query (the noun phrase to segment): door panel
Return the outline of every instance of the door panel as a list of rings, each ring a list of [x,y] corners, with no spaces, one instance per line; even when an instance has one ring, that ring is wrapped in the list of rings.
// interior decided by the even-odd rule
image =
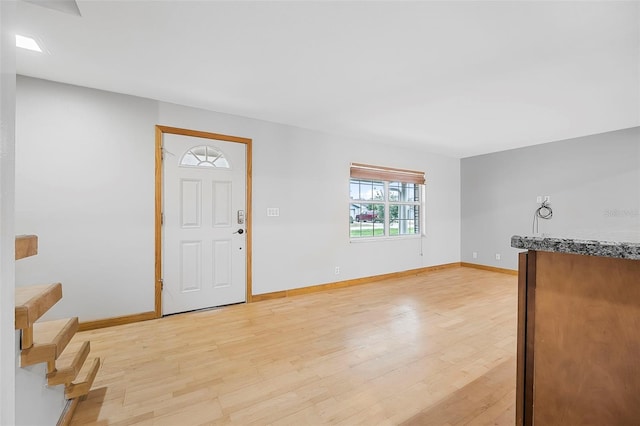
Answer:
[[[230,259],[232,255],[232,244],[230,240],[218,240],[213,242],[213,256],[214,286],[218,288],[223,287],[229,287],[231,284],[231,272],[229,266],[231,263]]]
[[[163,235],[163,314],[168,314],[242,302],[246,301],[246,234],[237,212],[246,210],[246,145],[241,143],[165,133],[163,137],[163,210],[164,214]]]
[[[201,180],[195,180],[181,179],[181,202],[182,200],[181,224],[183,228],[200,228],[201,224],[201,198],[202,194],[201,189]]]
[[[202,245],[200,241],[181,241],[180,272],[180,288],[182,293],[197,291],[201,290],[202,270],[202,264],[201,260],[202,252]]]
[[[214,181],[212,186],[213,188],[213,197],[212,195],[213,204],[212,208],[213,212],[213,218],[212,222],[215,227],[227,226],[232,226],[231,220],[232,216],[232,210],[231,212],[232,204],[231,200],[232,192],[232,182],[226,182]]]

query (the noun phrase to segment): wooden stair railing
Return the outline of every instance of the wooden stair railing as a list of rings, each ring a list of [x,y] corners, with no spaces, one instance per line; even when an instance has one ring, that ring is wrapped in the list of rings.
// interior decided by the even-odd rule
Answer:
[[[70,342],[78,329],[78,318],[39,322],[41,317],[62,298],[62,285],[57,283],[15,288],[15,329],[21,331],[20,355],[21,367],[42,363],[47,363],[47,382],[48,386],[65,385],[65,398],[69,401],[59,420],[58,425],[68,425],[80,400],[85,398],[90,391],[100,366],[100,358],[94,358],[91,363],[86,363],[90,350],[90,342]],[[36,235],[16,236],[16,260],[35,255],[38,251],[38,240]]]

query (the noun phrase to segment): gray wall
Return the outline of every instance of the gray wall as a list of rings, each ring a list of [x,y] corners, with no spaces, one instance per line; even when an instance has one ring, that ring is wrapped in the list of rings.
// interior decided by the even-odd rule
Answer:
[[[616,240],[640,240],[640,127],[622,130],[474,157],[461,159],[461,261],[517,270],[517,249],[510,248],[510,237],[515,234],[532,235],[533,214],[538,206],[536,196],[550,195],[553,212],[552,220],[539,220],[539,235]],[[495,260],[496,253],[501,254],[501,260]],[[472,253],[477,251],[478,257],[474,259]]]
[[[15,334],[14,325],[14,292],[15,288],[14,265],[14,176],[15,84],[15,2],[0,1],[0,424],[5,425],[15,424],[15,396],[14,392],[15,380],[15,369],[17,349],[14,343]]]

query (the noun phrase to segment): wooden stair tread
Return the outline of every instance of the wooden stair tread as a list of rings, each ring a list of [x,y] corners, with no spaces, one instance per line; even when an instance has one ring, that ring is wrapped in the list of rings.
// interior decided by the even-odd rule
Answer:
[[[15,260],[17,260],[28,257],[36,255],[38,252],[38,237],[35,235],[20,235],[15,237]]]
[[[22,350],[21,353],[21,366],[26,366],[44,362],[48,362],[48,373],[55,371],[55,360],[60,356],[71,339],[78,329],[78,317],[73,318],[35,323],[33,329],[33,346]]]
[[[67,404],[58,421],[56,426],[69,426],[79,403],[81,399],[77,398],[76,399],[70,400]]]
[[[76,379],[70,384],[65,387],[65,397],[68,399],[72,399],[84,396],[88,394],[92,386],[100,366],[100,358],[94,358],[92,362],[82,368]]]
[[[15,292],[15,329],[25,329],[32,326],[45,313],[62,298],[62,285],[59,283],[52,284],[38,285],[23,287],[16,287]]]
[[[60,357],[56,360],[56,371],[48,374],[47,373],[48,385],[51,386],[70,383],[77,377],[83,366],[90,352],[90,341],[81,342],[77,342],[71,342],[65,349]]]

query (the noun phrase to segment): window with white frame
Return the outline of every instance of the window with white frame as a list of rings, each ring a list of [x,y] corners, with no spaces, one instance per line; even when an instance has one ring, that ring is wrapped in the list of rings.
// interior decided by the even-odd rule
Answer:
[[[423,189],[425,181],[424,172],[352,163],[350,174],[350,195],[349,206],[350,238],[355,240],[366,238],[414,236],[419,236],[422,230],[422,214],[424,210]]]

